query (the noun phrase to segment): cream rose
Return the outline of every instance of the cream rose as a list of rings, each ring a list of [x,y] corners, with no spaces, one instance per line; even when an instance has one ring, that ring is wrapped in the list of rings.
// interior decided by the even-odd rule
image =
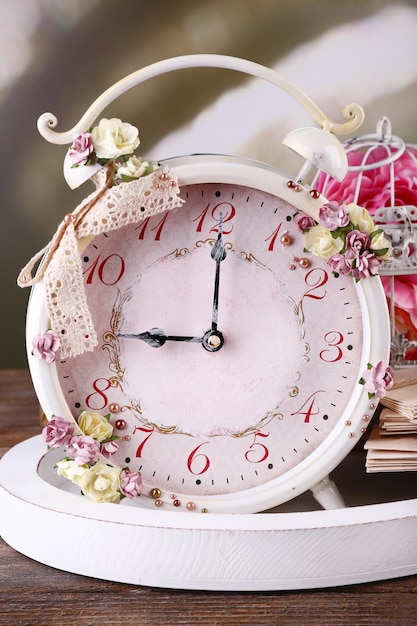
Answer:
[[[78,424],[84,435],[89,435],[99,442],[101,442],[111,437],[113,432],[113,427],[105,417],[97,413],[84,411],[80,415],[78,419]]]
[[[339,252],[343,247],[343,243],[340,238],[333,238],[330,232],[320,225],[317,225],[308,230],[305,234],[305,248],[321,258],[328,259],[335,254]]]
[[[117,170],[117,173],[120,178],[126,177],[127,178],[139,178],[143,176],[147,171],[149,167],[149,162],[133,155],[124,164],[119,166]]]
[[[378,255],[378,258],[382,260],[387,260],[391,258],[392,252],[392,246],[389,240],[385,239],[383,231],[371,238],[371,247],[372,251],[375,251],[387,249],[386,253],[382,255]]]
[[[91,132],[95,151],[97,158],[109,159],[113,159],[123,155],[131,154],[138,146],[140,142],[138,134],[138,129],[131,124],[123,122],[117,118],[108,119],[104,118],[99,121],[98,126],[94,127]]]
[[[347,204],[349,218],[353,225],[355,229],[369,234],[375,230],[375,226],[373,221],[368,211],[368,210],[353,203]]]
[[[80,482],[83,476],[88,469],[88,466],[84,464],[79,466],[74,460],[68,460],[64,459],[57,462],[55,466],[58,474],[66,479],[67,479],[80,486]]]
[[[93,501],[97,503],[108,502],[119,502],[120,498],[120,479],[119,472],[113,467],[101,463],[97,463],[84,473],[79,484],[83,493]]]

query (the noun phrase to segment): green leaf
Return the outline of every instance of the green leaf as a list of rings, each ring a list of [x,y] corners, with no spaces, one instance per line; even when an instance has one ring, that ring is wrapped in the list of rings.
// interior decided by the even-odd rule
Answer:
[[[371,240],[378,235],[384,233],[383,229],[380,228],[375,230],[369,235]]]
[[[383,256],[387,253],[389,249],[387,248],[376,249],[376,250],[371,248],[372,252],[377,256]]]

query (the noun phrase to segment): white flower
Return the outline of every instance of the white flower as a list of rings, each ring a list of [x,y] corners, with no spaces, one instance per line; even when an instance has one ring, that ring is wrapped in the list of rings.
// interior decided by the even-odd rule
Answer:
[[[353,203],[347,204],[349,218],[353,225],[356,230],[370,234],[375,230],[375,226],[373,221],[368,211],[368,210]]]
[[[316,225],[305,232],[305,248],[321,258],[328,259],[335,254],[339,252],[343,247],[343,241],[339,238],[333,238],[330,232],[320,225]]]
[[[78,485],[79,485],[82,478],[85,473],[88,469],[88,466],[84,464],[79,466],[74,460],[69,460],[63,459],[58,461],[55,466],[58,474],[67,479]]]
[[[392,246],[390,242],[384,237],[384,233],[381,232],[372,237],[371,242],[371,250],[377,253],[378,250],[382,250],[387,249],[386,253],[382,255],[377,256],[382,260],[387,260],[391,257],[392,253]]]
[[[149,167],[149,162],[138,157],[134,155],[129,158],[127,162],[117,168],[117,175],[121,178],[125,177],[128,178],[140,178],[145,174]]]
[[[112,435],[113,431],[113,427],[106,418],[99,414],[94,412],[83,411],[78,418],[78,424],[84,435],[89,435],[99,442],[109,439]]]
[[[88,469],[83,475],[79,485],[83,493],[96,503],[105,502],[118,502],[120,499],[120,476],[118,471],[113,467],[101,463],[97,463]]]
[[[140,142],[138,134],[138,129],[131,124],[123,122],[117,118],[108,119],[104,118],[99,121],[98,126],[94,127],[91,132],[96,155],[98,159],[114,159],[120,156],[130,154],[137,148]]]

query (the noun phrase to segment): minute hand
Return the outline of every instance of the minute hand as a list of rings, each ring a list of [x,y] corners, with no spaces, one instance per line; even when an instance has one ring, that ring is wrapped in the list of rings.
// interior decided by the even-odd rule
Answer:
[[[227,254],[222,237],[222,216],[221,214],[219,226],[219,233],[216,241],[211,251],[211,256],[216,263],[215,278],[213,301],[212,320],[211,330],[217,330],[218,315],[219,293],[220,269],[220,263],[226,258]]]

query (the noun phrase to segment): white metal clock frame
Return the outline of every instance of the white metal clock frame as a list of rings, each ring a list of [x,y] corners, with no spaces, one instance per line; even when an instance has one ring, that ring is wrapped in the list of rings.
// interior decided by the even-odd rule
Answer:
[[[332,431],[313,452],[296,466],[277,478],[245,491],[204,497],[204,505],[210,512],[217,513],[225,512],[248,513],[269,509],[295,497],[308,489],[312,490],[317,500],[326,508],[337,508],[343,506],[343,501],[339,495],[336,487],[328,478],[329,473],[344,459],[362,435],[376,407],[359,381],[362,372],[366,370],[368,363],[376,364],[380,361],[388,362],[390,340],[388,311],[384,292],[379,278],[373,277],[355,283],[360,304],[363,323],[363,344],[361,366],[357,374],[358,382],[346,407]],[[177,176],[180,186],[198,183],[226,183],[245,186],[264,191],[280,198],[316,217],[324,198],[312,199],[307,189],[297,193],[287,187],[288,178],[274,169],[235,157],[197,155],[189,157],[180,157],[166,162],[173,175]],[[45,307],[43,286],[39,282],[33,289],[28,309],[27,322],[27,345],[29,366],[37,396],[47,417],[58,415],[71,419],[71,413],[60,388],[55,364],[47,364],[34,358],[31,353],[33,337],[48,328],[49,321]]]

